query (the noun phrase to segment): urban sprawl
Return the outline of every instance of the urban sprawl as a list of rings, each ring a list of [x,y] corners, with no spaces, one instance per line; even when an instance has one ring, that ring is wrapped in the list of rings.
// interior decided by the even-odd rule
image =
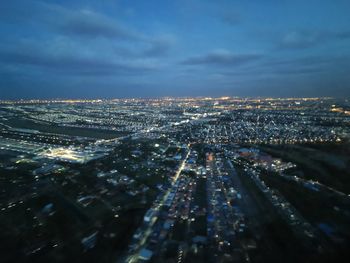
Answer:
[[[350,159],[349,148],[350,116],[350,102],[345,99],[321,98],[247,98],[223,97],[219,98],[178,98],[91,100],[38,100],[0,101],[0,207],[2,259],[6,262],[258,262],[336,262],[349,255],[350,237]]]

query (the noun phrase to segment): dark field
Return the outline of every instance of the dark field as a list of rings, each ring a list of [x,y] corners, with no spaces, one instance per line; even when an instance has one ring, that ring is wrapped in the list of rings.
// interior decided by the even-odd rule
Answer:
[[[24,119],[10,119],[6,121],[2,121],[3,124],[8,125],[14,128],[30,129],[39,131],[47,133],[60,134],[72,136],[86,137],[100,139],[111,139],[127,135],[127,132],[116,131],[97,129],[88,128],[68,127],[61,126],[54,124],[46,122],[40,122],[22,118]]]
[[[320,182],[339,191],[349,194],[350,192],[350,143],[345,143],[343,144],[306,145],[281,145],[277,146],[273,145],[267,146],[259,146],[263,151],[268,153],[285,161],[289,161],[295,163],[301,171],[298,172],[298,176]],[[293,171],[288,172],[292,175]]]

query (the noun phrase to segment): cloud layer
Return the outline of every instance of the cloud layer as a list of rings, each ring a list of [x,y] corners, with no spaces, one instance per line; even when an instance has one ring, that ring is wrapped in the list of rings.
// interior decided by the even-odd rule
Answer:
[[[139,2],[75,1],[12,0],[4,2],[0,10],[0,31],[3,39],[0,45],[0,99],[12,98],[55,97],[97,97],[211,96],[233,95],[248,96],[300,96],[323,95],[350,96],[350,78],[346,69],[350,66],[350,19],[346,11],[350,8],[349,1],[313,3],[296,0],[291,3],[239,3],[235,1],[218,2],[193,0],[189,1],[151,1],[145,4]]]

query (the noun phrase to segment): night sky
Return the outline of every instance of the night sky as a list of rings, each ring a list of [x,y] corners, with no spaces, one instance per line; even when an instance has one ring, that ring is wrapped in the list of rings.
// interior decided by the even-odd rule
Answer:
[[[339,97],[350,96],[350,0],[229,0],[225,1],[185,0],[139,0],[119,1],[115,0],[73,1],[0,0],[0,99],[57,98],[102,98],[184,96],[271,96],[275,97],[298,96],[332,96]]]

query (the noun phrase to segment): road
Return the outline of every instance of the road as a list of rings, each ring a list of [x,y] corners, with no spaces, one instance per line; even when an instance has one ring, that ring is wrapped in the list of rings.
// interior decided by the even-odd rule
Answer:
[[[152,234],[154,225],[156,220],[150,220],[150,221],[147,225],[146,229],[144,229],[144,225],[141,226],[143,232],[142,237],[138,243],[132,245],[136,247],[135,248],[132,252],[132,254],[130,254],[124,257],[123,256],[121,260],[118,260],[118,262],[126,262],[130,263],[137,262],[138,260],[139,253],[150,236]],[[172,186],[177,182],[182,171],[185,167],[187,159],[190,154],[190,148],[189,148],[187,153],[185,157],[182,161],[172,180]],[[170,187],[163,195],[157,207],[158,209],[162,207],[167,199],[167,198],[173,187],[171,187]],[[191,146],[189,144],[188,147],[190,147]],[[136,229],[135,234],[137,231]]]

